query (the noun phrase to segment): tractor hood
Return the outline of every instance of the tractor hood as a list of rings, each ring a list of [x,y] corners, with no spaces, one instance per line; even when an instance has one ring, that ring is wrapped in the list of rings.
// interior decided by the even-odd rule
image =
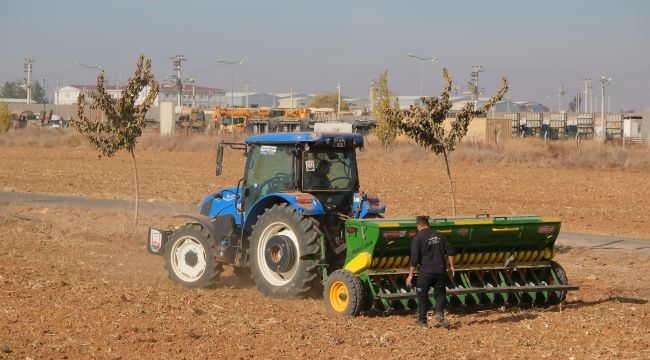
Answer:
[[[306,132],[291,132],[289,133],[270,133],[251,136],[245,139],[246,144],[268,144],[272,143],[277,144],[281,143],[286,144],[305,143],[312,144],[333,145],[343,140],[345,144],[353,144],[354,147],[362,147],[364,141],[362,135],[349,133],[328,133]]]

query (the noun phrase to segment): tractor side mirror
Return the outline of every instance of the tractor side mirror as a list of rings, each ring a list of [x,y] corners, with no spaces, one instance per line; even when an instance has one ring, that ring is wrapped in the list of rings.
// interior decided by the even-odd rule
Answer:
[[[220,176],[222,172],[222,165],[224,149],[223,146],[219,146],[217,150],[216,157],[216,168],[215,172],[216,176]]]

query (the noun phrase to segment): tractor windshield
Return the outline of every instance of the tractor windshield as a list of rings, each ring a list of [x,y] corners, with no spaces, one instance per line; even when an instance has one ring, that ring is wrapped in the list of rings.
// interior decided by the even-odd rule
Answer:
[[[340,149],[334,150],[316,149],[303,154],[303,191],[354,191],[357,183],[357,174],[356,161],[354,149],[348,149],[344,150]]]

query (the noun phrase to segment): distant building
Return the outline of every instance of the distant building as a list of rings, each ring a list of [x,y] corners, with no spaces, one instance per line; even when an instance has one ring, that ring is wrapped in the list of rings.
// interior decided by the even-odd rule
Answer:
[[[245,107],[267,107],[277,107],[277,98],[272,94],[261,92],[236,92],[232,93],[228,91],[225,95],[224,100],[221,104],[224,106]]]
[[[236,107],[266,107],[287,108],[291,107],[291,93],[285,93],[247,92],[226,92],[222,105],[227,106],[233,105]],[[293,97],[295,105],[297,108],[307,107],[313,95],[302,93],[294,93]]]
[[[54,105],[72,105],[77,103],[77,100],[80,93],[87,93],[97,91],[97,85],[65,85],[55,90],[54,95]],[[121,98],[121,93],[125,88],[125,86],[106,86],[106,90],[108,94],[116,98]],[[141,93],[136,101],[136,104],[141,104],[149,93],[149,88],[145,88]],[[158,106],[158,98],[155,99],[154,106]]]
[[[194,92],[194,106],[198,108],[207,108],[222,105],[225,100],[225,90],[205,86],[193,85],[184,85],[181,100],[181,106],[188,107],[192,107],[193,94]],[[175,106],[177,103],[177,99],[178,89],[176,85],[170,84],[161,84],[158,97],[160,101],[171,101]]]
[[[293,105],[292,103],[292,99],[291,97],[281,98],[278,99],[278,107],[281,108],[305,108],[309,106],[309,104],[313,98],[311,97],[295,97],[294,95],[293,100]]]
[[[420,104],[420,96],[397,96],[400,108],[407,108],[412,105],[415,105]]]
[[[512,101],[506,100],[497,102],[495,106],[491,111],[492,112],[500,113],[505,112],[533,112],[537,113],[544,112],[549,112],[548,108],[542,104],[531,101]],[[451,96],[449,100],[452,104],[451,111],[453,112],[460,111],[466,104],[475,101],[469,96]],[[420,96],[398,96],[400,108],[407,108],[411,105],[420,105]],[[478,107],[482,106],[490,99],[486,97],[480,97],[478,100]]]
[[[528,101],[519,101],[514,103],[520,106],[520,112],[549,112],[548,108],[542,104],[536,102]]]
[[[97,89],[96,85],[65,85],[57,89],[54,94],[54,104],[59,105],[71,105],[77,103],[77,99],[80,93],[96,91]],[[219,105],[223,100],[225,94],[223,90],[209,87],[194,85],[194,102],[196,107],[205,108]],[[177,89],[174,85],[166,84],[160,84],[159,93],[154,101],[153,106],[158,106],[160,101],[170,101],[176,104],[177,98]],[[181,106],[192,107],[192,85],[185,85],[181,102]],[[117,85],[111,86],[107,85],[106,90],[108,94],[116,98],[120,98],[122,91],[127,87],[123,85]],[[141,104],[149,93],[149,89],[147,86],[139,95],[136,104]]]

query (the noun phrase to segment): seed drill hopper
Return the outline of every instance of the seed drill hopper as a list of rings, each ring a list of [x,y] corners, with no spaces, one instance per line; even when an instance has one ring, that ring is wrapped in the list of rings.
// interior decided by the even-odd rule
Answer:
[[[561,266],[552,260],[555,254],[555,242],[560,231],[561,219],[532,216],[499,216],[480,215],[470,218],[461,217],[430,219],[430,226],[448,237],[456,252],[455,259],[456,274],[449,282],[447,294],[449,302],[453,305],[524,304],[538,305],[554,304],[564,300],[567,291],[579,289],[569,284],[565,273]],[[324,294],[326,307],[330,313],[347,316],[355,316],[361,311],[375,307],[381,310],[394,309],[415,309],[417,305],[414,289],[407,286],[405,281],[408,274],[411,239],[417,234],[415,218],[379,219],[351,219],[346,222],[346,234],[347,252],[343,269],[324,275],[326,279]],[[436,303],[432,292],[429,301]]]

